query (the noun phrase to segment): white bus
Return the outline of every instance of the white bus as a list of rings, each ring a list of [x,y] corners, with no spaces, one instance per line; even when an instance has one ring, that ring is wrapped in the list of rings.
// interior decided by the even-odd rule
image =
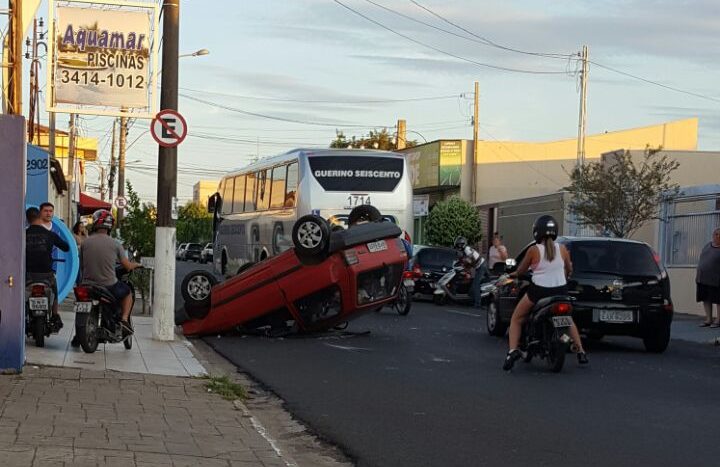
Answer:
[[[214,214],[214,269],[225,276],[235,274],[244,264],[260,261],[284,251],[292,246],[291,233],[295,220],[306,214],[318,214],[332,223],[345,226],[348,215],[354,207],[365,204],[373,205],[389,220],[395,223],[413,237],[412,186],[404,156],[396,153],[373,150],[341,149],[297,149],[281,155],[261,160],[242,169],[228,174],[221,180],[218,192],[209,205]]]

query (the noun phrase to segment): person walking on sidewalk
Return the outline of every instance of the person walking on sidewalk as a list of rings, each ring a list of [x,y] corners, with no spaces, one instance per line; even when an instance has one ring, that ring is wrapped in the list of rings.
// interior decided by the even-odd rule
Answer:
[[[55,297],[52,306],[51,322],[55,324],[58,329],[62,328],[62,321],[59,314],[57,282],[53,268],[53,249],[58,248],[65,252],[69,252],[69,245],[56,234],[45,227],[38,208],[31,207],[26,210],[26,216],[29,226],[26,231],[26,280],[41,280],[49,282]]]
[[[705,327],[709,326],[715,328],[720,327],[720,227],[714,230],[711,241],[703,249],[700,254],[696,272],[696,300],[703,303],[706,319],[700,326]],[[712,312],[713,304],[715,304],[717,315],[717,319],[713,323],[713,314]]]

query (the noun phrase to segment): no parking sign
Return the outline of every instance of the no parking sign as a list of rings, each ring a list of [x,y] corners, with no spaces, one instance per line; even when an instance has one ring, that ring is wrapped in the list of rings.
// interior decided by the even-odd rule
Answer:
[[[161,146],[166,147],[176,147],[184,140],[187,135],[187,125],[185,120],[179,112],[172,110],[162,110],[156,115],[151,124],[151,133],[156,142]]]

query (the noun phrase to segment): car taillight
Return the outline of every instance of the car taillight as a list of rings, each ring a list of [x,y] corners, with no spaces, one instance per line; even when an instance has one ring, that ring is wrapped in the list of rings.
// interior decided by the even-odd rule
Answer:
[[[674,307],[672,303],[667,300],[665,300],[665,302],[663,306],[663,308],[666,312],[671,313],[674,311]]]
[[[45,286],[41,284],[36,284],[31,286],[31,296],[36,297],[40,297],[45,295]]]
[[[655,251],[653,249],[652,252],[653,258],[657,265],[661,267],[662,269],[662,264],[660,255]]]
[[[420,278],[424,275],[423,274],[422,270],[419,265],[415,264],[413,267],[412,271],[414,278]]]
[[[558,315],[564,314],[568,314],[572,312],[572,305],[568,303],[564,303],[560,302],[562,303],[557,303],[552,306],[551,310],[553,314]]]
[[[414,274],[413,271],[404,271],[402,276],[404,280],[405,279],[412,279],[414,278]]]
[[[355,250],[345,250],[343,253],[344,258],[347,265],[353,265],[359,263],[359,260]]]
[[[76,300],[77,301],[83,302],[87,301],[91,301],[90,290],[89,288],[80,286],[74,288],[74,292]]]

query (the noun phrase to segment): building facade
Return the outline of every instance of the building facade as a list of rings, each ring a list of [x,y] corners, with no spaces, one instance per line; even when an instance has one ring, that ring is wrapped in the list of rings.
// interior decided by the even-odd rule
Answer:
[[[212,195],[217,192],[218,188],[219,182],[215,180],[199,180],[193,187],[193,202],[201,205],[207,208],[208,202],[208,198]]]

